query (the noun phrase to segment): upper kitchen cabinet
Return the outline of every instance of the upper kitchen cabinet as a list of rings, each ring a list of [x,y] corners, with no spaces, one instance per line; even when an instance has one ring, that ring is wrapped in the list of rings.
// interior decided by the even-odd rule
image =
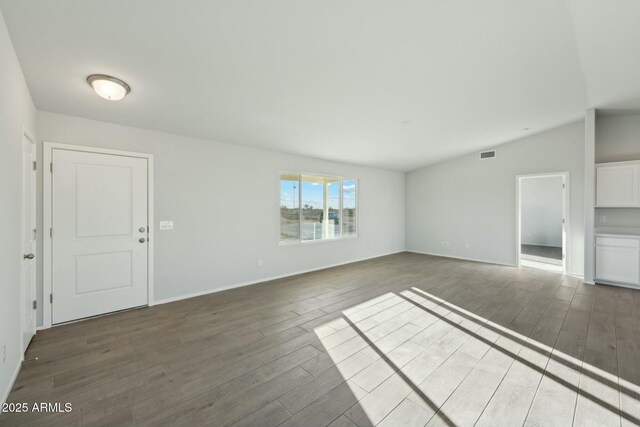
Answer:
[[[631,162],[626,162],[604,163],[596,165],[596,207],[640,207],[640,161],[633,161]]]

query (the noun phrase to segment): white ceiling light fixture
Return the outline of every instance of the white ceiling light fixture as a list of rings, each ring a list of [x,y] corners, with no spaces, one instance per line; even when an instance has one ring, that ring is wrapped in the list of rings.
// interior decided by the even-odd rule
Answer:
[[[130,85],[119,79],[111,76],[100,74],[95,74],[88,77],[87,81],[98,95],[106,99],[114,101],[120,100],[131,91]]]

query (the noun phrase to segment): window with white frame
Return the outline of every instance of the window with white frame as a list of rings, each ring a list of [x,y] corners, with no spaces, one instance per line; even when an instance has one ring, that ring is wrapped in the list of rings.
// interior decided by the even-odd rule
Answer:
[[[357,179],[344,179],[340,177],[302,174],[282,173],[280,177],[280,243],[287,243],[305,242],[336,239],[357,236]]]

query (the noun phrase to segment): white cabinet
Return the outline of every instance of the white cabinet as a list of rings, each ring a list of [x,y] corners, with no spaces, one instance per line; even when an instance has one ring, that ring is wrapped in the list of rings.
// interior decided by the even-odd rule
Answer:
[[[620,162],[614,163],[600,164],[596,165],[596,207],[640,207],[640,162]]]
[[[602,237],[598,236],[596,239],[596,280],[625,284],[640,285],[640,237]]]

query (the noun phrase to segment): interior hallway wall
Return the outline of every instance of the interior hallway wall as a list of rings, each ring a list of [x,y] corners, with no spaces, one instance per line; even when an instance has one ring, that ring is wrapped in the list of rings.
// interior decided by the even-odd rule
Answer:
[[[42,159],[42,140],[48,141],[154,154],[155,167],[155,300],[166,300],[225,288],[231,286],[396,252],[404,251],[404,173],[340,163],[152,131],[45,112],[38,112],[38,134],[40,138],[38,154]],[[333,175],[359,179],[359,238],[280,246],[278,232],[280,199],[279,188],[280,171],[289,171]],[[157,223],[162,220],[174,220],[174,231],[160,231]],[[42,299],[42,263],[39,267],[38,293]],[[42,176],[37,199],[42,200]],[[42,225],[42,211],[37,221]],[[258,260],[262,260],[262,267],[258,267]]]
[[[407,250],[512,265],[516,265],[516,176],[520,175],[559,172],[570,172],[570,213],[571,229],[569,237],[568,273],[581,276],[584,270],[584,125],[582,121],[526,137],[497,147],[497,158],[480,161],[478,152],[409,172],[406,178],[406,240]]]
[[[563,213],[562,206],[563,200],[562,177],[558,176],[540,177],[523,179],[521,183],[521,244],[557,247],[562,247],[562,223]]]
[[[22,140],[23,130],[34,136],[36,112],[27,86],[8,33],[2,13],[0,11],[0,198],[1,202],[0,215],[0,395],[1,403],[8,394],[10,384],[20,365],[22,357],[20,282],[22,260],[21,245],[21,188]],[[6,351],[6,360],[2,361],[4,347]]]

